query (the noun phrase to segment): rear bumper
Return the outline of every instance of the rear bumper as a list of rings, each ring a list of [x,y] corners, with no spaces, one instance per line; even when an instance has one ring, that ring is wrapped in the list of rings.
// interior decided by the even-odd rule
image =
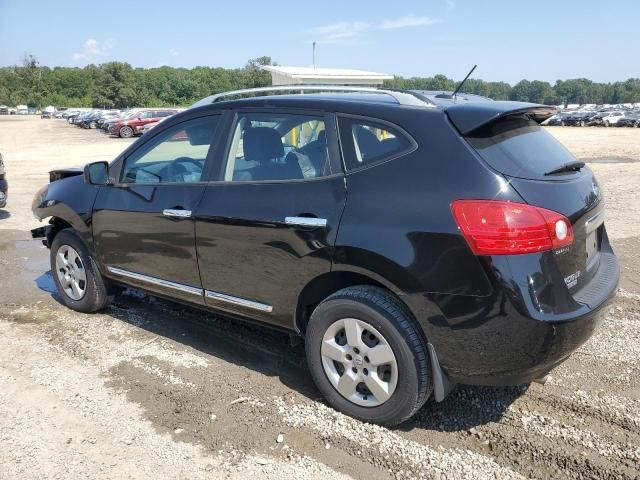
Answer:
[[[484,298],[458,295],[408,295],[403,298],[417,317],[429,342],[434,346],[442,369],[450,381],[455,383],[498,386],[525,384],[542,377],[565,360],[592,336],[605,317],[608,305],[615,295],[619,278],[619,263],[612,251],[602,252],[601,264],[597,275],[582,289],[571,297],[560,277],[561,284],[556,284],[558,304],[556,312],[541,311],[532,291],[518,274],[524,263],[544,265],[541,254],[527,255],[510,262],[507,257],[486,257],[487,268],[492,270],[493,294]]]

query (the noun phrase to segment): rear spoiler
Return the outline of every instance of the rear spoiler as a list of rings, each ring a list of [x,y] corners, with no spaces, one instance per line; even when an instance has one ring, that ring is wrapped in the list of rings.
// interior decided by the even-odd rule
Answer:
[[[467,135],[480,128],[508,116],[521,115],[526,115],[536,122],[540,123],[554,115],[558,111],[555,107],[531,103],[504,101],[496,101],[494,102],[484,102],[462,103],[449,106],[444,109],[450,120],[462,135]]]

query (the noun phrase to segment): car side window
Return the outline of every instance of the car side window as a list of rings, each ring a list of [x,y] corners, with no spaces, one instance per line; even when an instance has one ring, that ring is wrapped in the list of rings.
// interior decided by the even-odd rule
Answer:
[[[329,157],[326,138],[324,117],[309,115],[266,113],[239,114],[233,133],[225,170],[224,180],[228,182],[237,181],[302,180],[330,175]]]
[[[133,153],[125,161],[121,175],[120,183],[132,184],[187,183],[200,182],[206,159],[213,140],[220,116],[216,115],[189,120],[175,125],[155,137]]]
[[[354,118],[340,117],[339,122],[340,137],[347,169],[351,170],[391,158],[408,152],[414,148],[414,143],[403,133],[385,123]]]

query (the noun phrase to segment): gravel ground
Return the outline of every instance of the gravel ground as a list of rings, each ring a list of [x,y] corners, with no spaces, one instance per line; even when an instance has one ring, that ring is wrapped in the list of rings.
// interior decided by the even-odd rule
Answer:
[[[607,227],[623,266],[619,293],[598,333],[554,372],[547,384],[505,388],[458,386],[443,404],[428,403],[410,422],[392,430],[359,422],[325,407],[307,373],[302,352],[289,346],[287,336],[264,328],[232,322],[127,289],[108,310],[96,315],[81,315],[60,306],[48,268],[48,250],[29,238],[28,229],[38,225],[29,212],[33,193],[46,182],[48,169],[112,158],[130,142],[72,127],[59,120],[0,117],[0,150],[4,154],[10,185],[9,206],[0,212],[0,432],[0,478],[263,478],[268,479],[383,478],[476,478],[480,479],[543,478],[640,478],[640,258],[640,231],[635,220],[640,212],[640,129],[554,128],[548,130],[595,170],[608,201]]]

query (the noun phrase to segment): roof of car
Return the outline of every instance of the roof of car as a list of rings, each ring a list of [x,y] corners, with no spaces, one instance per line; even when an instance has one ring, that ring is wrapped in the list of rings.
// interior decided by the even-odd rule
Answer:
[[[382,109],[408,108],[415,110],[445,112],[461,133],[466,134],[484,125],[504,116],[525,113],[540,123],[556,113],[556,108],[532,103],[504,101],[495,101],[476,95],[460,93],[454,97],[449,92],[415,91],[402,91],[379,89],[358,89],[346,90],[350,87],[335,87],[337,91],[327,91],[315,92],[314,89],[323,90],[320,86],[301,86],[300,91],[306,90],[314,93],[301,93],[269,95],[271,93],[296,90],[297,88],[287,88],[269,87],[222,93],[208,97],[194,104],[191,108],[206,107],[220,109],[236,107],[282,107],[300,109],[309,108],[326,111],[339,111],[343,109],[360,114],[367,114],[363,108],[366,104],[369,108]],[[247,98],[232,98],[247,94],[263,94]]]

